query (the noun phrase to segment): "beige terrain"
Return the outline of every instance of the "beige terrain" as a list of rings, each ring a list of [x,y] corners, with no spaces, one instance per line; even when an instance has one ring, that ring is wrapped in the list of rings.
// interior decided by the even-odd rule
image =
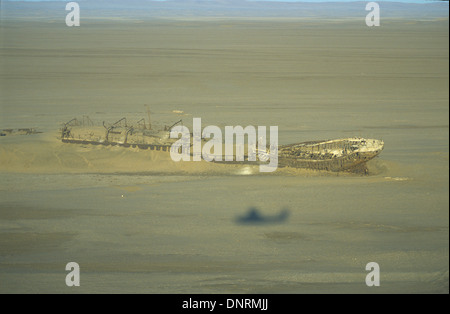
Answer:
[[[139,292],[150,293],[448,293],[449,289],[449,156],[448,19],[422,20],[384,19],[380,28],[368,28],[362,20],[269,19],[157,20],[146,21],[86,19],[80,27],[66,27],[63,21],[10,20],[1,24],[0,77],[0,129],[33,127],[44,133],[0,137],[0,293],[66,293]],[[125,116],[133,122],[146,117],[146,104],[150,106],[153,124],[162,126],[181,120],[190,127],[193,117],[201,117],[203,125],[279,126],[279,144],[357,136],[384,140],[385,147],[380,156],[369,163],[370,174],[366,176],[283,168],[269,174],[258,173],[258,167],[194,162],[174,163],[167,154],[127,148],[64,144],[58,138],[61,125],[74,117],[89,116],[92,120],[113,122]],[[235,222],[253,207],[269,217],[287,208],[290,217],[284,222],[246,225]],[[78,262],[81,269],[81,286],[69,288],[65,285],[66,263]],[[365,265],[377,261],[381,270],[381,287],[367,287]]]

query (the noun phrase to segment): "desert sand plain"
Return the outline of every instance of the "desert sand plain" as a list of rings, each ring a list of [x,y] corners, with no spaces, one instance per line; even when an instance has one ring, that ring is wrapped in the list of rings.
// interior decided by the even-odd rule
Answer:
[[[448,19],[423,20],[385,19],[381,28],[370,28],[358,20],[266,19],[169,20],[86,20],[79,28],[68,28],[62,22],[25,20],[2,22],[0,129],[34,127],[42,134],[0,137],[0,293],[435,293],[448,293],[449,238]],[[150,107],[154,126],[182,120],[188,126],[194,117],[201,117],[204,125],[278,125],[280,144],[354,136],[381,139],[386,143],[381,155],[369,163],[370,175],[330,173],[284,168],[269,174],[259,173],[257,167],[192,162],[176,163],[159,153],[122,148],[64,144],[58,138],[61,124],[84,114],[96,121],[114,121],[125,116],[132,122],[146,116],[145,103]],[[290,217],[282,223],[243,225],[235,221],[253,207],[265,215],[274,215],[287,208]],[[81,287],[67,287],[65,264],[76,261],[81,267]],[[381,286],[366,287],[366,263],[377,262],[380,266]]]

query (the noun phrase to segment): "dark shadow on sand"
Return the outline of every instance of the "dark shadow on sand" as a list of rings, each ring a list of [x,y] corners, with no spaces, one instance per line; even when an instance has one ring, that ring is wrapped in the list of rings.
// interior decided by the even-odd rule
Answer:
[[[239,216],[235,219],[237,224],[251,225],[272,224],[282,223],[286,222],[289,216],[289,210],[286,208],[282,209],[278,214],[272,215],[265,215],[261,214],[259,210],[255,207],[250,207],[245,215]]]

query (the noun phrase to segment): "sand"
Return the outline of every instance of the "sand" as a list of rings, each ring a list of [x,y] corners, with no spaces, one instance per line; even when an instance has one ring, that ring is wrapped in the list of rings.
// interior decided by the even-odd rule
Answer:
[[[2,22],[0,128],[36,127],[42,134],[0,137],[0,293],[402,293],[448,293],[449,238],[448,19],[425,20],[385,19],[381,28],[369,28],[354,20],[271,19],[114,21],[89,19],[76,29],[55,22],[25,20]],[[174,164],[167,155],[117,147],[95,147],[60,143],[57,137],[62,123],[83,115],[99,121],[115,121],[125,116],[136,121],[146,116],[146,103],[151,107],[153,123],[163,125],[181,120],[191,126],[193,117],[201,117],[203,125],[278,125],[280,144],[355,136],[385,140],[385,150],[369,164],[370,176],[285,169],[261,175],[255,167],[191,162]],[[256,207],[262,215],[275,215],[285,208],[290,212],[285,222],[248,225],[236,224],[236,218]],[[81,287],[65,286],[65,264],[77,261],[81,269]],[[377,261],[381,270],[381,287],[367,287],[365,265]]]

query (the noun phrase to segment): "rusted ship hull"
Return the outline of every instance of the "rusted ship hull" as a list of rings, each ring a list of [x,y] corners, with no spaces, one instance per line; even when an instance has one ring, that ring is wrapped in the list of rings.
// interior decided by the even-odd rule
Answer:
[[[377,157],[371,154],[367,156],[347,156],[335,159],[323,160],[288,158],[279,158],[278,162],[279,162],[278,166],[283,167],[302,168],[319,170],[334,171],[332,172],[342,171],[361,170],[365,163],[375,157]]]
[[[61,139],[63,143],[78,144],[91,145],[114,146],[118,146],[128,148],[138,148],[144,150],[148,150],[165,151],[169,152],[171,148],[171,145],[148,144],[132,143],[109,142],[103,141],[87,140],[62,138],[64,139]]]
[[[104,121],[102,126],[96,125],[87,117],[83,117],[83,120],[73,119],[64,125],[61,130],[61,139],[63,143],[90,145],[115,146],[137,148],[145,150],[152,150],[169,152],[174,141],[169,138],[169,130],[154,130],[140,126],[135,127],[127,124],[126,118],[122,118],[111,125],[106,125]]]
[[[336,172],[341,171],[348,171],[365,172],[365,163],[380,154],[384,147],[384,142],[376,139],[352,138],[344,138],[335,140],[315,141],[284,145],[277,147],[278,167],[307,168],[305,169],[323,170]],[[181,153],[181,147],[173,148],[172,144],[177,140],[169,138],[170,127],[159,131],[155,131],[143,128],[135,128],[127,125],[124,118],[109,126],[98,126],[81,124],[76,118],[65,124],[61,131],[61,140],[65,143],[91,145],[114,146],[127,147],[167,152],[176,149]],[[256,146],[252,149],[247,146],[248,151],[243,161],[236,161],[234,156],[214,162],[221,163],[246,164],[263,164],[267,162],[263,156],[272,158],[269,146],[262,153]],[[253,157],[249,161],[249,154]],[[224,161],[230,159],[235,161]]]
[[[363,170],[366,162],[374,158],[380,154],[384,147],[384,142],[379,140],[358,138],[347,138],[334,140],[307,142],[280,146],[278,152],[278,158],[279,166],[283,167],[305,168],[318,170],[337,171],[342,171]]]

